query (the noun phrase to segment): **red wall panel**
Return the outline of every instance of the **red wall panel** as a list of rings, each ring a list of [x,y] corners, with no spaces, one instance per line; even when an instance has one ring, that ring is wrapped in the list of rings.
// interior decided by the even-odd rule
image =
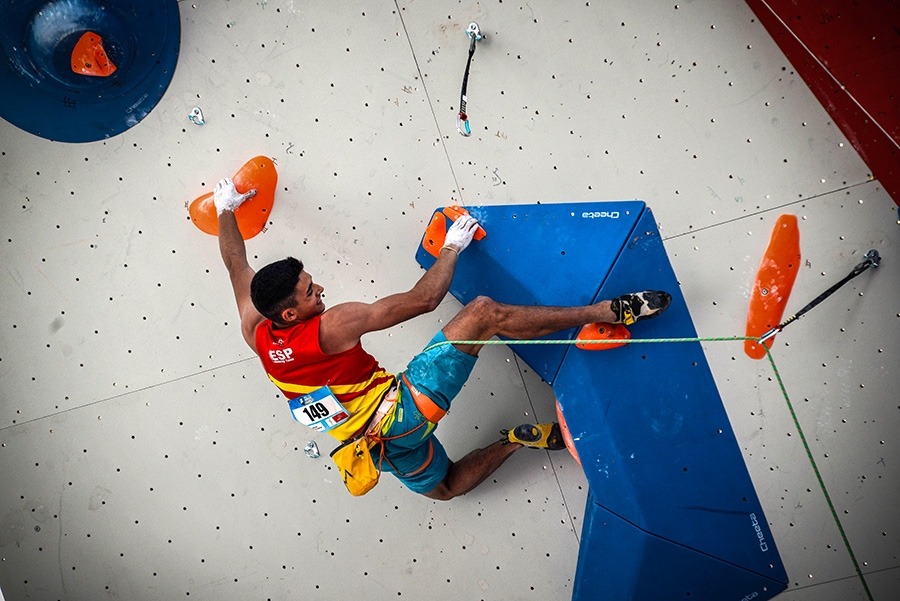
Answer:
[[[838,126],[896,203],[900,206],[900,0],[746,0],[749,5]]]

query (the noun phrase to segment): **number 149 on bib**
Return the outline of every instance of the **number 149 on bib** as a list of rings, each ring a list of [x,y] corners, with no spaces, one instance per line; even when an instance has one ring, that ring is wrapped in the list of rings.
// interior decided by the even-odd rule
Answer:
[[[295,420],[319,432],[326,432],[346,421],[351,416],[335,397],[330,389],[326,386],[307,394],[288,401],[290,410]]]

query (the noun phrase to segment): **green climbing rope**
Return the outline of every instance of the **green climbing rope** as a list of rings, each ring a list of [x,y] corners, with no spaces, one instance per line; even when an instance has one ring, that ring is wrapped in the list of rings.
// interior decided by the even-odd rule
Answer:
[[[712,342],[731,341],[755,341],[762,344],[761,338],[731,335],[730,337],[703,337],[640,339],[610,339],[583,341],[573,340],[550,340],[546,339],[534,340],[475,340],[443,341],[430,345],[425,351],[444,345],[560,345],[585,344],[619,344]],[[763,343],[768,358],[797,430],[808,458],[846,548],[869,601],[875,601],[843,527],[803,431],[770,349]]]
[[[769,347],[765,347],[767,355],[774,372],[803,445],[811,465],[833,517],[846,548],[869,601],[874,601],[864,575],[853,551],[822,477],[793,407]]]

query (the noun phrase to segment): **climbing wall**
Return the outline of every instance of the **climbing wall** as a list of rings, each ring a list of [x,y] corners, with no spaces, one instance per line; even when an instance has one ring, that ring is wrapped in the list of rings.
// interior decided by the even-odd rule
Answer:
[[[900,585],[900,533],[894,509],[900,500],[896,355],[900,354],[900,276],[894,256],[899,241],[896,206],[744,1],[475,2],[333,1],[179,1],[181,41],[177,67],[164,96],[138,124],[111,138],[81,144],[53,142],[0,120],[0,242],[4,264],[0,277],[0,584],[4,599],[306,598],[569,599],[573,595],[589,485],[569,453],[518,452],[477,491],[446,504],[411,495],[389,476],[362,500],[349,497],[329,464],[330,440],[299,428],[244,342],[215,239],[191,224],[186,205],[257,155],[271,156],[279,173],[275,204],[265,230],[247,242],[254,267],[291,254],[303,259],[331,305],[346,300],[370,301],[412,286],[422,273],[414,254],[433,210],[449,204],[502,205],[642,199],[651,209],[698,335],[742,334],[752,282],[778,214],[798,216],[803,262],[787,311],[795,311],[850,271],[868,249],[877,248],[884,260],[778,336],[772,352],[850,546],[844,544],[769,364],[746,358],[739,343],[703,343],[704,354],[790,581],[779,599],[890,601]],[[439,434],[453,459],[497,439],[499,429],[555,416],[554,392],[534,369],[508,349],[488,348]],[[363,340],[386,368],[398,371],[461,307],[449,297],[435,312]],[[459,136],[455,124],[472,20],[485,35],[473,58],[467,94],[472,137]],[[309,459],[302,449],[313,440],[323,456]],[[203,110],[203,126],[188,119],[194,107]]]

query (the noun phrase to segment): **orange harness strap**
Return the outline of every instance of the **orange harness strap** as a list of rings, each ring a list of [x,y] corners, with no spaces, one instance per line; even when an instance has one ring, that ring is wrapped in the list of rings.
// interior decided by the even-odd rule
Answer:
[[[372,437],[381,444],[378,470],[381,471],[381,466],[383,461],[387,461],[398,475],[403,477],[415,475],[423,471],[432,461],[434,453],[433,443],[429,438],[429,453],[425,462],[418,468],[405,474],[400,472],[396,468],[386,455],[383,442],[399,438],[413,433],[425,425],[424,421],[410,431],[400,435],[391,437]]]
[[[433,447],[433,443],[429,438],[429,454],[425,462],[418,468],[410,472],[404,474],[399,472],[386,456],[382,457],[387,460],[398,476],[405,477],[416,475],[426,469],[430,464],[433,458],[434,451]]]
[[[404,373],[402,377],[412,396],[414,403],[422,415],[430,422],[435,424],[448,413],[438,405],[429,397],[420,391],[411,384]]]

